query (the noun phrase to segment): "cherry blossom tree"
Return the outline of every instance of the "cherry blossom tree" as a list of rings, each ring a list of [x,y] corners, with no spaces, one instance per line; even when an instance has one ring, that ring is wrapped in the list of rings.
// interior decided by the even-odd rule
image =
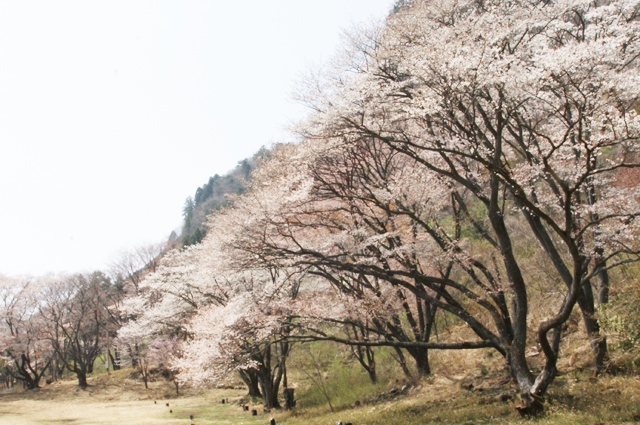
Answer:
[[[606,295],[607,270],[637,259],[638,188],[615,184],[623,171],[638,166],[638,77],[637,66],[638,4],[634,1],[607,2],[567,1],[545,3],[417,1],[390,17],[385,27],[357,38],[342,72],[316,82],[304,98],[317,111],[301,130],[305,138],[324,142],[324,146],[344,145],[353,152],[383,148],[411,163],[411,168],[434,182],[431,203],[451,199],[448,208],[472,226],[488,247],[483,257],[465,249],[464,240],[445,230],[441,223],[435,226],[392,197],[394,211],[418,224],[443,255],[449,256],[481,292],[477,293],[457,278],[418,277],[413,273],[375,269],[370,265],[348,266],[326,254],[310,253],[335,269],[376,274],[419,295],[422,287],[442,295],[442,302],[427,294],[422,297],[462,318],[479,337],[505,355],[516,382],[524,392],[542,396],[555,375],[563,324],[578,303],[594,346],[597,367],[602,369],[606,348],[593,315],[593,284],[597,280],[598,292]],[[542,371],[534,373],[526,359],[530,287],[515,249],[514,235],[510,220],[517,215],[525,220],[566,291],[554,301],[555,312],[537,324],[536,339],[546,359]],[[491,331],[439,285],[456,291],[483,307],[496,325]],[[384,243],[373,247],[395,251],[402,247],[385,234]],[[354,185],[373,194],[379,187],[363,179]],[[483,210],[480,219],[468,213],[470,207]],[[417,283],[407,285],[407,278]]]
[[[460,226],[453,226],[451,234],[428,223],[438,211],[447,206],[447,187],[438,192],[437,181],[418,181],[422,177],[407,163],[392,167],[387,163],[384,169],[397,171],[395,183],[398,188],[423,187],[412,194],[404,190],[404,198],[394,198],[382,181],[378,187],[361,190],[350,184],[363,175],[354,169],[341,168],[330,158],[326,148],[318,158],[315,146],[306,145],[278,152],[273,162],[262,168],[267,176],[263,188],[254,195],[258,201],[253,201],[250,196],[237,203],[238,208],[246,208],[258,217],[257,211],[271,200],[274,206],[254,220],[262,222],[253,229],[247,225],[241,233],[245,237],[236,247],[251,253],[262,261],[306,268],[308,274],[322,277],[343,295],[351,297],[344,311],[317,311],[310,316],[330,318],[334,323],[355,324],[372,323],[365,328],[381,337],[377,342],[353,341],[354,346],[388,345],[407,349],[416,360],[419,372],[428,373],[427,349],[431,347],[446,348],[470,348],[496,345],[489,338],[490,333],[475,322],[476,328],[486,341],[451,344],[431,344],[429,338],[436,308],[447,305],[441,302],[443,282],[450,282],[452,261],[462,262],[465,256],[455,252],[453,238],[460,238]],[[508,331],[503,319],[491,309],[498,328]],[[308,171],[305,184],[304,171],[300,171],[300,182],[295,177],[296,160],[300,160],[300,168]],[[497,291],[493,296],[497,305],[504,305],[504,293]],[[427,288],[417,287],[425,277],[438,284]],[[348,338],[323,337],[343,343],[351,343]],[[455,305],[457,314],[469,316],[460,305]],[[408,329],[403,329],[399,314],[407,318]],[[327,163],[325,181],[318,175]],[[407,211],[414,215],[415,223],[407,219]],[[299,316],[310,315],[301,309],[296,311]],[[375,163],[360,162],[363,168]],[[429,202],[425,196],[433,197],[437,201]],[[473,276],[473,271],[467,266],[468,273]],[[330,153],[335,160],[337,152]],[[430,196],[424,188],[430,188]]]
[[[4,372],[18,380],[23,382],[27,389],[34,389],[39,387],[40,380],[51,364],[54,352],[46,336],[45,328],[46,324],[38,311],[38,293],[41,288],[40,282],[30,278],[17,279],[0,276],[0,345],[2,349],[0,357],[5,363]]]
[[[114,279],[123,281],[126,290],[136,295],[140,290],[139,286],[146,273],[155,272],[164,253],[166,252],[170,242],[158,243],[141,245],[129,250],[122,250],[111,263],[110,268],[110,272]]]
[[[279,407],[278,394],[281,385],[287,386],[286,361],[291,348],[287,336],[290,330],[292,317],[289,303],[296,298],[300,279],[298,275],[286,269],[263,263],[251,253],[237,248],[245,236],[243,232],[255,222],[252,218],[255,214],[249,209],[231,208],[210,217],[210,228],[205,239],[198,250],[200,272],[208,277],[208,287],[222,296],[215,297],[200,305],[187,328],[190,338],[183,347],[183,357],[176,362],[182,372],[181,378],[197,385],[207,382],[221,382],[232,374],[238,373],[249,389],[249,395],[262,396],[266,407]]]
[[[182,371],[183,378],[197,385],[207,382],[223,382],[230,374],[238,372],[250,389],[256,384],[251,380],[256,380],[266,408],[279,407],[278,391],[286,372],[286,360],[290,349],[281,320],[281,314],[275,314],[271,309],[275,307],[263,298],[259,300],[253,299],[254,293],[247,293],[236,297],[224,306],[212,306],[199,313],[190,324],[190,330],[195,337],[184,346],[184,356],[178,363]]]
[[[252,365],[239,366],[237,355],[220,358],[210,364],[227,365],[193,375],[194,365],[202,363],[206,357],[211,355],[209,351],[194,351],[189,348],[195,345],[197,340],[208,337],[199,332],[203,329],[189,324],[192,320],[198,323],[198,318],[208,311],[231,309],[228,304],[239,296],[265,289],[262,281],[257,283],[255,275],[239,272],[238,261],[224,247],[224,242],[233,228],[224,223],[224,214],[219,214],[220,224],[209,233],[205,242],[167,253],[154,273],[149,274],[139,285],[140,291],[139,295],[124,301],[122,312],[133,319],[119,331],[119,341],[138,347],[138,355],[145,358],[139,365],[148,365],[147,357],[154,343],[160,339],[176,336],[183,340],[182,356],[174,356],[172,362],[182,370],[182,380],[200,384],[206,380],[216,382],[231,372],[238,372],[247,385],[252,396],[264,395],[266,405],[278,406],[277,394],[284,372],[283,356],[274,352],[276,345],[281,354],[287,342],[267,343],[257,337],[238,342],[237,348],[242,347],[246,350],[251,350]],[[219,332],[226,332],[222,323],[212,322],[207,326]],[[246,314],[251,315],[254,310],[247,309]],[[216,344],[209,339],[209,345]],[[201,378],[205,373],[208,379]]]
[[[233,207],[210,218],[211,229],[200,247],[174,254],[182,261],[164,274],[162,265],[148,280],[161,289],[131,302],[151,323],[183,329],[191,337],[178,361],[184,379],[197,383],[220,380],[233,371],[258,379],[266,404],[276,406],[279,382],[286,379],[286,358],[293,340],[323,339],[365,348],[388,346],[410,353],[423,373],[428,373],[428,350],[493,348],[503,356],[517,386],[534,399],[544,394],[556,375],[563,327],[576,305],[581,310],[598,372],[606,367],[606,344],[595,316],[595,302],[605,303],[612,268],[638,259],[637,216],[640,211],[638,186],[624,181],[624,174],[637,167],[640,121],[638,117],[638,1],[626,0],[605,3],[563,0],[551,3],[416,0],[398,9],[383,26],[355,34],[344,57],[312,83],[302,97],[315,111],[299,128],[300,144],[280,146],[255,173],[248,193],[234,199]],[[457,317],[466,327],[463,340],[431,339],[433,324],[439,311]],[[540,283],[531,272],[531,250],[546,266],[548,278]],[[545,364],[536,369],[525,354],[535,345],[541,348]],[[327,331],[324,322],[343,326],[342,331]],[[547,301],[532,312],[533,297]]]
[[[87,375],[93,371],[93,365],[95,361],[105,348],[105,331],[109,323],[107,295],[110,289],[110,281],[100,272],[96,272],[89,276],[75,275],[60,278],[48,284],[39,303],[39,310],[46,323],[47,337],[60,360],[64,361],[64,365],[68,371],[76,374],[79,386],[84,389],[88,386]]]
[[[148,275],[139,284],[140,291],[137,296],[127,298],[120,309],[126,317],[133,318],[137,322],[130,326],[145,330],[144,334],[151,335],[163,333],[177,335],[184,334],[184,324],[199,306],[223,302],[227,297],[224,287],[218,285],[210,277],[206,269],[200,266],[200,245],[196,245],[180,250],[176,249],[168,252],[162,259],[156,271]]]
[[[175,338],[184,339],[186,335],[186,323],[199,307],[215,301],[216,297],[225,298],[224,291],[210,284],[206,274],[199,265],[197,250],[200,248],[196,245],[182,250],[173,250],[166,253],[160,261],[154,272],[148,274],[139,283],[136,295],[123,300],[118,309],[123,319],[123,325],[118,332],[117,344],[129,352],[129,360],[132,366],[139,369],[146,384],[148,379],[147,374],[152,359],[150,350],[153,344]]]

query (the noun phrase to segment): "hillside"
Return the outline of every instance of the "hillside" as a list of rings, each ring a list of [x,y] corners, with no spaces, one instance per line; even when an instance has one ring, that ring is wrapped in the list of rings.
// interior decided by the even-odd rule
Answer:
[[[640,381],[637,376],[607,376],[596,379],[587,371],[582,370],[586,359],[584,351],[573,347],[570,358],[563,360],[563,372],[548,397],[549,408],[539,417],[522,419],[513,408],[513,394],[507,372],[487,376],[482,370],[493,360],[478,351],[449,356],[445,353],[435,354],[435,361],[442,366],[433,376],[414,382],[393,379],[391,370],[384,374],[382,382],[372,385],[363,370],[358,370],[349,358],[340,356],[320,373],[333,378],[327,387],[327,396],[334,402],[332,411],[317,386],[302,370],[291,370],[300,406],[292,411],[264,411],[261,402],[246,397],[246,390],[235,383],[225,388],[182,389],[178,398],[172,384],[162,379],[152,380],[148,390],[130,369],[96,375],[89,379],[89,388],[80,390],[74,381],[60,381],[35,391],[15,390],[11,392],[0,392],[0,425],[20,425],[70,423],[78,425],[101,424],[267,424],[272,416],[278,425],[325,425],[339,422],[364,425],[475,424],[487,423],[514,424],[608,424],[637,423],[640,419]],[[464,367],[476,368],[473,373],[465,373]],[[296,363],[309,360],[297,355]],[[249,405],[250,411],[245,411],[241,405]],[[257,416],[250,415],[251,409],[256,409]],[[457,366],[446,361],[457,360]]]
[[[328,424],[510,423],[615,423],[640,420],[640,314],[640,182],[634,170],[640,169],[640,73],[640,26],[640,0],[619,0],[607,5],[564,0],[546,4],[503,1],[458,3],[445,0],[414,0],[399,8],[376,33],[363,29],[349,39],[345,57],[312,82],[304,100],[316,111],[297,127],[299,141],[263,150],[224,176],[215,175],[186,202],[183,247],[169,250],[124,292],[105,279],[77,277],[59,281],[6,280],[0,290],[6,380],[25,382],[27,400],[46,382],[64,379],[65,368],[92,397],[104,376],[91,375],[98,358],[106,369],[129,368],[116,384],[147,403],[162,379],[191,386],[182,399],[214,397],[212,406],[195,400],[202,423],[215,423],[226,411],[229,423],[263,421],[272,413],[279,424]],[[237,388],[222,408],[214,388]],[[255,418],[239,407],[244,404],[256,409]]]
[[[251,179],[251,174],[258,166],[260,162],[268,157],[270,151],[264,147],[251,157],[238,162],[237,166],[229,172],[221,176],[217,174],[209,178],[208,182],[196,190],[194,196],[186,199],[183,209],[184,224],[181,235],[181,242],[186,246],[201,242],[206,234],[206,223],[208,215],[228,205],[228,195],[239,195],[245,192]]]

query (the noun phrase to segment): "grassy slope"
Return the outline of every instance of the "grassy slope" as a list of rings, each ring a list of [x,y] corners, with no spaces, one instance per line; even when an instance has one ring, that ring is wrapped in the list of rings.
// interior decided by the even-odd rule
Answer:
[[[586,424],[640,422],[640,379],[636,378],[607,377],[596,381],[584,375],[568,375],[559,378],[558,383],[550,393],[546,412],[539,417],[531,419],[520,418],[514,411],[512,403],[499,401],[498,396],[504,393],[505,387],[496,383],[485,383],[477,386],[472,390],[461,389],[461,382],[468,381],[442,377],[433,377],[421,386],[410,391],[408,395],[398,397],[393,400],[378,404],[346,409],[335,413],[305,411],[287,415],[286,424],[308,424],[312,425],[331,424],[339,420],[356,424],[381,425],[415,425],[429,423],[470,424],[496,423],[507,424]]]
[[[172,386],[164,381],[152,382],[148,391],[141,384],[128,378],[128,371],[100,375],[90,379],[90,388],[85,391],[78,389],[74,381],[60,382],[32,392],[17,390],[0,394],[0,424],[22,425],[43,424],[190,424],[189,415],[195,415],[194,424],[269,424],[268,418],[274,415],[279,425],[327,425],[340,420],[360,425],[413,425],[429,423],[468,424],[496,423],[505,424],[612,424],[640,422],[640,376],[626,376],[593,378],[578,360],[572,359],[575,365],[557,379],[550,392],[546,412],[538,418],[522,419],[515,413],[511,402],[501,402],[498,396],[511,393],[512,389],[505,372],[489,374],[480,366],[496,360],[476,352],[469,352],[465,358],[442,354],[434,356],[434,363],[440,364],[438,373],[398,394],[377,397],[392,388],[401,388],[404,382],[394,380],[391,369],[377,386],[367,383],[366,377],[352,364],[339,359],[327,369],[334,375],[324,379],[340,383],[328,389],[335,411],[331,413],[327,404],[318,398],[317,390],[304,376],[292,377],[298,384],[298,400],[301,407],[293,412],[264,413],[258,405],[259,416],[253,417],[238,406],[246,391],[237,389],[185,390],[177,399]],[[458,370],[446,368],[444,362],[452,360],[457,364],[479,362],[473,375],[457,374]],[[354,393],[363,404],[354,408]],[[381,355],[380,361],[389,366],[388,360]],[[229,404],[221,404],[221,398],[229,398]]]
[[[344,348],[318,343],[306,348],[298,345],[289,361],[289,383],[295,387],[298,406],[295,411],[264,413],[259,404],[246,399],[244,389],[183,389],[177,398],[172,384],[163,380],[150,383],[150,389],[145,391],[143,383],[130,378],[131,370],[107,373],[97,368],[98,375],[89,379],[90,387],[85,391],[79,389],[73,380],[55,383],[34,391],[15,390],[0,393],[0,425],[65,424],[191,424],[190,415],[195,415],[194,424],[268,424],[271,416],[275,417],[278,425],[328,425],[341,421],[361,425],[413,425],[433,423],[464,424],[599,424],[640,423],[640,375],[634,374],[594,378],[590,367],[591,353],[577,316],[570,321],[563,347],[564,354],[559,363],[560,374],[551,386],[544,414],[534,419],[522,419],[515,412],[512,401],[500,401],[500,397],[514,395],[514,388],[504,367],[504,359],[490,350],[476,350],[430,353],[430,361],[435,374],[419,382],[409,383],[403,376],[390,350],[376,350],[376,359],[379,382],[373,385],[363,370]],[[255,418],[241,409],[240,403],[248,403],[259,411]],[[391,389],[400,390],[406,385],[405,390],[389,395]],[[530,359],[534,362],[542,356],[533,354]],[[230,403],[221,404],[221,398],[228,398]],[[328,407],[327,398],[331,401],[333,411]]]
[[[463,424],[499,423],[504,424],[612,424],[640,422],[640,375],[605,376],[594,379],[590,366],[590,350],[585,345],[582,332],[578,330],[564,341],[569,354],[560,361],[561,375],[557,377],[548,394],[545,413],[536,418],[522,418],[516,413],[511,400],[500,401],[515,394],[514,387],[502,365],[503,359],[487,350],[472,350],[464,352],[440,352],[431,354],[431,362],[435,371],[434,375],[412,386],[403,394],[379,397],[393,388],[400,389],[407,381],[397,381],[398,372],[391,369],[393,360],[381,355],[378,359],[379,369],[390,368],[381,374],[381,382],[375,386],[367,384],[365,375],[354,365],[343,364],[342,370],[335,364],[327,369],[334,372],[326,382],[339,382],[332,394],[335,401],[342,397],[343,402],[334,402],[335,412],[330,412],[326,404],[309,405],[297,411],[277,415],[278,423],[290,425],[310,425],[333,424],[340,420],[358,425],[413,425],[434,423]],[[309,404],[305,400],[317,390],[307,385],[305,390],[300,391],[299,397],[302,405]],[[354,408],[355,398],[349,399],[345,394],[360,393],[358,400],[366,403]],[[362,395],[368,388],[376,397]]]

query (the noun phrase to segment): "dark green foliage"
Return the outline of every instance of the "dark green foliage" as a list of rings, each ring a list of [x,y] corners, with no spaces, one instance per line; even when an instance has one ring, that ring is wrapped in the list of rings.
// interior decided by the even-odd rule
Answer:
[[[249,180],[251,171],[252,171],[252,167],[247,159],[243,159],[245,160],[238,162],[238,166],[240,169],[241,174],[244,179]]]
[[[401,9],[412,6],[411,5],[411,0],[397,0],[394,5],[392,12],[393,13],[398,13]]]
[[[186,246],[200,243],[206,234],[206,217],[213,212],[230,205],[227,195],[237,195],[245,193],[251,178],[251,172],[258,167],[259,163],[269,157],[272,152],[263,146],[252,158],[239,161],[236,167],[230,172],[222,176],[216,174],[210,178],[206,184],[196,190],[194,197],[188,197],[183,208],[184,226],[182,232],[182,244]]]
[[[189,196],[185,201],[185,204],[183,208],[183,217],[185,221],[184,228],[185,229],[189,229],[191,226],[191,221],[193,216],[193,212],[195,207],[195,203],[193,198]]]
[[[201,242],[205,235],[206,235],[206,231],[202,229],[198,228],[197,228],[193,234],[187,235],[183,238],[183,245],[186,246],[193,245]]]

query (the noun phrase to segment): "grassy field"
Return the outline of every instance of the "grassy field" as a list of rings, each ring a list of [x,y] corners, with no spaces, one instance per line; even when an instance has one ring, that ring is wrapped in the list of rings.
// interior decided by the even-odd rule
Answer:
[[[514,388],[504,367],[502,358],[486,350],[472,350],[452,352],[434,352],[430,357],[434,372],[432,376],[416,382],[405,380],[389,350],[379,349],[376,355],[380,382],[372,384],[366,373],[346,351],[329,344],[313,344],[309,350],[299,349],[289,360],[289,381],[296,389],[297,408],[290,412],[280,411],[264,412],[259,400],[248,400],[245,389],[240,385],[227,389],[181,389],[178,397],[173,385],[160,377],[149,383],[148,390],[130,369],[108,373],[98,369],[96,376],[89,378],[89,389],[80,390],[75,380],[61,381],[33,391],[16,390],[0,392],[0,425],[170,424],[198,425],[211,424],[269,424],[269,419],[274,416],[278,425],[333,425],[339,421],[356,425],[491,424],[515,425],[552,424],[566,425],[581,424],[587,425],[640,423],[640,377],[636,368],[615,376],[594,377],[591,366],[590,350],[583,337],[578,331],[564,342],[568,353],[559,363],[562,374],[556,378],[547,395],[544,413],[534,418],[520,418],[513,406]],[[259,413],[255,417],[242,409],[241,404],[248,404]],[[230,402],[222,404],[223,397]]]
[[[40,390],[31,391],[15,390],[11,392],[0,393],[0,425],[70,424],[74,425],[89,424],[228,424],[248,424],[265,422],[264,413],[259,417],[251,417],[237,405],[232,404],[243,396],[245,392],[238,390],[185,390],[177,398],[173,386],[163,381],[151,382],[149,390],[145,390],[143,384],[127,378],[129,371],[120,371],[115,373],[100,375],[89,380],[90,387],[85,390],[78,389],[76,381],[66,381],[44,386]],[[222,398],[228,398],[230,404],[221,404]],[[194,415],[194,422],[190,420],[190,415]]]
[[[0,425],[69,424],[269,424],[269,417],[275,417],[278,424],[295,425],[332,425],[339,421],[371,425],[466,424],[616,424],[640,422],[640,376],[626,376],[594,378],[587,372],[573,372],[559,377],[548,396],[546,412],[537,418],[521,418],[516,414],[510,401],[500,401],[511,394],[507,376],[455,376],[435,375],[402,391],[401,383],[391,382],[369,387],[370,393],[358,406],[335,403],[333,412],[326,403],[299,408],[291,412],[264,413],[259,403],[253,404],[259,415],[254,417],[240,407],[246,393],[243,389],[226,389],[184,390],[178,398],[172,386],[164,381],[152,382],[149,390],[145,390],[142,384],[128,377],[128,370],[92,377],[88,390],[80,390],[74,381],[59,382],[35,391],[16,390],[0,394]],[[311,392],[300,391],[300,400],[303,405]],[[223,398],[228,398],[229,403],[221,404]]]

